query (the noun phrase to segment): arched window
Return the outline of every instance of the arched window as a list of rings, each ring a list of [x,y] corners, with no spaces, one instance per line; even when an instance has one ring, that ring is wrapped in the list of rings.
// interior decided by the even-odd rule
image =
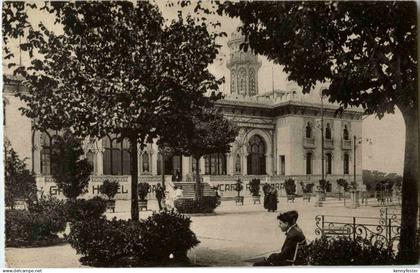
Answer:
[[[142,172],[150,172],[149,163],[149,154],[146,152],[144,152],[142,156]]]
[[[308,152],[306,155],[306,174],[312,174],[312,153]]]
[[[325,130],[325,138],[327,139],[331,139],[331,130],[330,125],[328,122]]]
[[[236,77],[235,79],[236,75],[235,70],[232,70],[231,75],[231,91],[232,95],[234,93],[236,93]]]
[[[121,142],[117,141],[116,137],[106,136],[103,140],[104,153],[103,162],[103,170],[105,175],[130,175],[130,163],[131,159],[130,152],[130,147],[129,143],[127,139],[125,139]]]
[[[254,69],[251,68],[249,71],[249,93],[250,95],[254,95],[256,94],[255,81],[255,74]]]
[[[332,174],[332,155],[331,153],[327,153],[326,156],[326,164],[327,162],[326,167],[327,167],[326,170],[326,174]]]
[[[226,157],[224,154],[218,153],[213,153],[215,154],[206,155],[204,156],[205,162],[205,174],[214,175],[222,175],[226,174]]]
[[[59,136],[57,131],[56,131],[52,133],[46,132],[42,132],[41,135],[41,149],[40,153],[41,157],[41,174],[46,175],[51,175],[53,172],[54,166],[54,161],[50,160],[52,159],[53,153],[57,152],[54,148],[53,146],[54,142],[60,139],[60,136]]]
[[[306,129],[306,138],[311,138],[312,136],[312,128],[310,122],[307,122]]]
[[[263,140],[260,136],[256,135],[255,135],[250,138],[249,143],[249,149],[247,159],[247,170],[248,174],[259,175],[266,174],[266,160],[265,156],[266,148],[265,144]]]
[[[348,154],[344,154],[343,166],[344,174],[349,174],[349,156]]]
[[[343,135],[343,139],[345,140],[349,140],[349,133],[347,127],[347,125],[344,125]]]
[[[244,68],[240,68],[242,69],[239,72],[239,93],[242,94],[246,94],[246,72]]]
[[[241,158],[239,154],[237,154],[235,160],[235,173],[240,174],[241,172]]]

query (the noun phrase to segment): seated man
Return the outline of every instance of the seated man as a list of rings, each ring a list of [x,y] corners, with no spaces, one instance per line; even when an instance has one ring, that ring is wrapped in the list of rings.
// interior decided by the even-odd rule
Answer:
[[[301,229],[297,226],[296,222],[298,217],[297,211],[289,211],[284,213],[280,213],[277,217],[279,221],[279,226],[283,232],[287,235],[283,245],[280,253],[274,253],[269,256],[268,259],[262,262],[255,263],[254,266],[268,266],[272,265],[277,266],[283,266],[292,264],[287,260],[293,260],[297,244],[305,241],[305,237]]]

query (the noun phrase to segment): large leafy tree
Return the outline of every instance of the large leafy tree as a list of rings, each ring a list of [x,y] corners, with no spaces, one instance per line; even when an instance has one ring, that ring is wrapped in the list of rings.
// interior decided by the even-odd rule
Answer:
[[[418,263],[418,244],[416,237],[418,206],[418,114],[416,10],[415,2],[339,2],[255,2],[225,3],[219,6],[219,12],[225,12],[232,17],[239,17],[243,24],[241,30],[246,36],[247,45],[258,53],[266,56],[275,63],[283,65],[289,74],[288,78],[302,86],[304,92],[308,92],[318,83],[327,83],[328,87],[325,92],[332,102],[340,102],[343,108],[351,106],[362,106],[367,114],[375,114],[380,118],[386,113],[393,113],[396,106],[402,112],[406,127],[406,138],[402,196],[401,246],[400,255],[404,263]]]
[[[101,138],[107,134],[116,134],[121,139],[127,138],[130,144],[131,164],[131,217],[135,220],[139,219],[137,188],[138,181],[137,144],[142,148],[156,137],[166,131],[161,128],[167,118],[176,116],[178,121],[195,109],[209,102],[203,95],[207,91],[216,89],[219,83],[207,70],[207,66],[216,56],[218,48],[214,40],[218,34],[209,33],[204,24],[197,24],[191,17],[183,18],[182,14],[170,24],[164,24],[164,19],[157,7],[148,2],[77,2],[46,2],[44,9],[54,15],[56,24],[62,25],[63,33],[56,34],[41,23],[40,30],[30,27],[27,38],[28,42],[21,45],[30,50],[35,49],[42,57],[32,59],[30,67],[17,69],[25,78],[29,93],[20,95],[27,105],[22,111],[27,116],[34,119],[35,127],[41,129],[49,128],[53,129],[70,128],[77,136]]]
[[[238,133],[238,128],[232,122],[224,117],[216,107],[209,105],[205,107],[197,108],[182,122],[183,126],[182,131],[169,125],[165,126],[166,130],[165,137],[159,140],[172,150],[185,155],[192,156],[195,160],[195,168],[196,186],[195,197],[197,200],[202,197],[199,161],[205,155],[215,153],[219,153],[223,154],[228,153]],[[216,100],[217,96],[211,98]],[[175,135],[177,137],[169,137]]]

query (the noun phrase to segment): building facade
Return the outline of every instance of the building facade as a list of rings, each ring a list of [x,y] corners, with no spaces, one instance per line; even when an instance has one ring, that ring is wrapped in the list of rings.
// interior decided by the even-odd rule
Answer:
[[[260,94],[258,86],[258,73],[261,63],[251,51],[245,52],[239,48],[243,38],[237,34],[233,34],[228,44],[231,51],[227,66],[230,71],[230,93],[216,103],[226,117],[234,122],[240,129],[239,134],[231,147],[230,153],[205,155],[200,161],[200,172],[204,181],[215,187],[225,196],[232,196],[236,194],[234,184],[239,178],[245,183],[244,196],[249,195],[248,182],[253,178],[272,184],[282,192],[283,181],[292,177],[297,183],[297,192],[301,191],[300,182],[317,184],[322,176],[322,149],[324,152],[324,176],[331,184],[330,191],[336,191],[336,179],[343,178],[349,182],[355,180],[361,184],[362,164],[362,149],[361,144],[354,145],[354,135],[358,140],[362,135],[362,118],[363,110],[354,108],[346,110],[339,115],[335,114],[338,106],[328,103],[316,93],[305,95],[295,90],[275,90]],[[61,196],[51,177],[51,143],[60,132],[48,131],[42,132],[33,130],[30,120],[22,116],[18,109],[25,105],[13,94],[21,88],[20,81],[12,78],[4,82],[3,94],[4,118],[4,134],[21,158],[26,158],[27,166],[37,175],[38,188],[48,194]],[[85,139],[84,144],[85,157],[94,165],[88,194],[96,195],[103,180],[108,179],[118,180],[121,185],[117,198],[128,199],[130,195],[130,155],[128,141],[119,142],[113,135],[100,140]],[[167,182],[178,169],[181,173],[183,182],[194,181],[195,163],[192,158],[179,155],[165,155],[165,171],[162,170],[162,157],[159,148],[154,142],[138,153],[139,180],[148,182],[153,186],[149,197],[153,198],[154,186],[164,178]],[[321,129],[323,127],[324,149],[322,148]]]

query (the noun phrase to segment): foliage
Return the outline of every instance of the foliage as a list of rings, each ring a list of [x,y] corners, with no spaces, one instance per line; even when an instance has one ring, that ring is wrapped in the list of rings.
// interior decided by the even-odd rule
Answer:
[[[212,63],[218,52],[219,46],[215,43],[219,33],[209,33],[205,25],[179,13],[177,18],[166,24],[157,5],[144,1],[134,3],[128,1],[106,2],[52,2],[46,1],[41,9],[53,15],[57,27],[63,27],[55,33],[41,22],[40,29],[28,28],[26,48],[35,48],[41,57],[31,59],[31,66],[18,68],[14,71],[24,76],[29,93],[18,95],[28,105],[21,111],[27,116],[34,119],[34,129],[59,129],[69,127],[79,136],[86,137],[101,138],[108,134],[115,134],[120,138],[129,140],[132,154],[137,154],[137,143],[142,149],[155,138],[164,139],[169,138],[178,139],[178,133],[190,128],[191,113],[200,112],[201,107],[212,106],[212,101],[204,93],[217,90],[222,81],[215,78],[208,70],[208,65]],[[134,156],[131,165],[132,189],[131,218],[138,220],[137,194],[138,168]]]
[[[138,184],[138,192],[139,200],[141,201],[145,201],[147,196],[149,192],[150,186],[147,182],[143,182]]]
[[[161,266],[170,262],[169,254],[174,254],[174,259],[185,259],[186,251],[199,243],[195,235],[190,229],[190,219],[174,212],[163,212],[158,214],[154,214],[147,219],[139,221],[114,219],[108,220],[104,217],[78,222],[73,224],[69,236],[69,241],[72,247],[76,249],[77,253],[83,256],[80,260],[84,264],[93,266],[108,267],[137,266]]]
[[[301,186],[303,194],[304,193],[312,193],[313,188],[314,184],[312,183],[306,183],[306,184],[302,182],[301,181]]]
[[[106,209],[106,201],[99,197],[95,197],[87,200],[83,199],[69,200],[66,203],[66,209],[67,217],[68,221],[74,222],[81,221],[86,221],[90,219],[97,219],[105,213]]]
[[[328,181],[327,181],[324,179],[320,179],[319,182],[319,190],[323,192],[327,191],[326,190],[326,186],[327,188]]]
[[[194,110],[189,117],[185,118],[182,122],[185,129],[181,131],[180,128],[173,128],[169,126],[165,129],[167,138],[161,138],[159,141],[164,143],[174,150],[186,155],[191,155],[198,163],[202,156],[209,154],[218,153],[224,154],[229,152],[231,144],[235,139],[238,133],[238,130],[231,121],[227,120],[221,113],[219,110],[212,106],[207,106]],[[201,188],[199,185],[201,180],[198,165],[196,165],[196,175],[195,173],[197,189]],[[196,191],[196,199],[201,198],[201,191]],[[169,133],[170,130],[176,130],[178,133]],[[176,138],[172,137],[175,135],[179,136]]]
[[[105,180],[104,180],[102,185],[101,185],[99,189],[100,193],[101,193],[107,196],[110,201],[113,197],[114,198],[118,191],[119,187],[119,183],[117,180],[111,181],[107,179]]]
[[[413,264],[418,262],[418,244],[416,237],[418,210],[418,195],[411,193],[418,192],[418,125],[417,46],[417,23],[416,4],[412,2],[393,1],[389,2],[351,2],[347,1],[317,2],[308,1],[292,2],[256,2],[241,1],[220,3],[219,13],[225,12],[232,17],[239,17],[242,23],[241,29],[250,48],[255,52],[266,56],[275,63],[284,66],[284,71],[288,73],[288,80],[294,81],[303,88],[304,93],[308,92],[320,83],[327,85],[321,92],[329,97],[329,102],[339,102],[342,110],[350,106],[359,106],[364,108],[366,114],[374,114],[381,118],[386,113],[394,113],[396,106],[401,112],[405,121],[406,133],[402,200],[401,237],[401,252],[407,263]]]
[[[70,130],[65,130],[65,131],[62,137],[57,137],[53,143],[52,163],[54,162],[52,169],[52,175],[58,188],[62,190],[64,195],[68,198],[73,199],[77,198],[80,195],[86,193],[91,173],[93,169],[87,159],[79,159],[84,153],[82,147],[81,140],[75,137]]]
[[[175,258],[185,258],[189,249],[199,244],[199,241],[194,233],[190,229],[191,222],[190,218],[179,214],[173,211],[165,211],[161,213],[155,213],[144,221],[145,228],[146,232],[143,235],[142,244],[144,248],[144,260],[149,261],[154,261],[158,264],[161,260],[164,264],[168,259],[171,253]],[[167,234],[173,234],[170,236]]]
[[[295,181],[291,178],[290,178],[285,181],[285,190],[287,195],[294,195],[296,192],[296,186]]]
[[[396,187],[401,187],[402,181],[403,178],[399,175],[395,173],[388,173],[382,172],[375,170],[363,170],[363,182],[366,186],[368,190],[373,190],[375,189],[377,184],[383,182],[381,181],[386,181],[392,185],[396,185]]]
[[[19,159],[18,155],[10,145],[9,141],[5,141],[5,152],[6,156],[5,161],[5,200],[6,206],[11,207],[13,210],[15,199],[24,199],[27,203],[31,203],[36,197],[37,191],[35,178],[26,167],[24,160]]]
[[[46,196],[42,195],[32,202],[28,204],[28,208],[29,212],[33,213],[44,214],[48,215],[52,219],[54,219],[54,222],[67,221],[67,217],[66,208],[65,202],[54,197],[50,196],[44,197]],[[59,229],[59,227],[56,228]]]
[[[10,247],[29,246],[42,246],[54,244],[61,240],[58,239],[57,233],[65,230],[66,225],[65,218],[57,217],[57,213],[35,212],[20,210],[15,210],[6,210],[5,225],[6,246]]]
[[[337,179],[337,184],[343,188],[344,192],[348,192],[349,188],[348,182],[344,179],[340,178],[341,179]]]
[[[253,197],[254,196],[260,196],[260,179],[252,179],[249,183],[249,189]]]
[[[304,261],[303,264],[314,265],[330,266],[361,265],[389,265],[396,264],[395,255],[391,249],[383,248],[373,245],[368,241],[353,240],[347,237],[336,237],[330,238],[322,237],[314,240],[308,246],[304,246],[298,254],[298,259]]]
[[[183,213],[210,213],[214,212],[215,208],[220,204],[218,198],[215,196],[204,196],[198,200],[196,200],[188,198],[183,198],[175,200],[174,205],[178,212]]]

